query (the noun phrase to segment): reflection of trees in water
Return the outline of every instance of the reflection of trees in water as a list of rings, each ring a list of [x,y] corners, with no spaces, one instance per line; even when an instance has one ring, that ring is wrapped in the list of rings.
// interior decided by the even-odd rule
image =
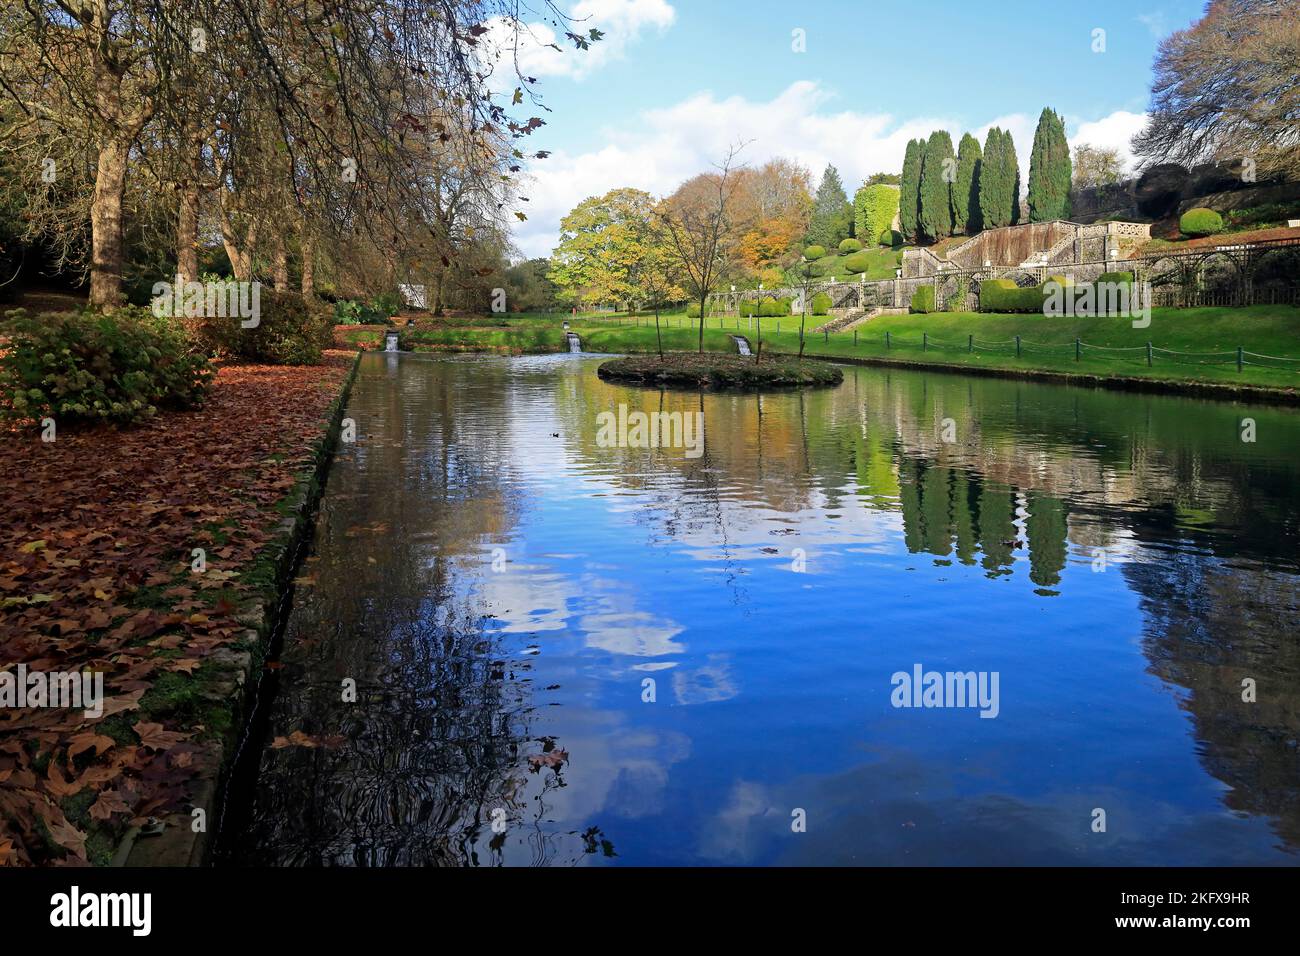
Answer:
[[[1123,576],[1141,596],[1145,620],[1143,649],[1154,675],[1187,691],[1181,703],[1194,724],[1200,758],[1208,772],[1232,789],[1223,797],[1226,806],[1237,812],[1270,816],[1281,839],[1294,851],[1300,849],[1300,668],[1300,597],[1295,576],[1264,569],[1251,562],[1215,560],[1202,554],[1168,552],[1160,560],[1124,564]],[[1256,681],[1256,703],[1243,702],[1243,679]]]
[[[1268,603],[1288,579],[1249,567],[1294,565],[1297,468],[1236,441],[1240,408],[947,377],[859,371],[841,389],[781,395],[708,395],[624,389],[546,368],[511,372],[504,363],[482,362],[434,375],[361,378],[352,404],[363,439],[350,466],[334,469],[316,554],[316,587],[303,589],[286,644],[285,690],[275,707],[273,734],[343,735],[344,746],[266,750],[250,860],[290,862],[491,864],[498,862],[570,862],[606,848],[599,832],[555,833],[547,822],[548,799],[565,784],[563,768],[529,771],[528,756],[537,754],[526,665],[511,665],[490,621],[481,619],[474,581],[529,503],[510,429],[536,403],[551,409],[546,432],[562,432],[565,461],[595,480],[634,489],[645,506],[635,519],[661,535],[718,549],[737,600],[745,561],[735,544],[753,545],[755,520],[854,506],[900,513],[907,549],[981,568],[991,577],[1012,574],[1017,551],[1028,547],[1028,579],[1044,592],[1060,586],[1070,541],[1100,548],[1121,537],[1162,547],[1170,560],[1160,565],[1125,564],[1125,577],[1143,594],[1152,671],[1190,691],[1188,702],[1210,771],[1233,786],[1229,807],[1275,816],[1290,844],[1300,835],[1294,686],[1300,670],[1295,647],[1296,602]],[[641,411],[705,411],[708,427],[703,458],[635,449],[596,449],[596,414],[621,402]],[[1252,410],[1268,440],[1300,443],[1295,416]],[[1242,711],[1239,677],[1260,680],[1260,703]],[[342,705],[338,688],[344,676],[358,680],[360,704]],[[510,814],[510,833],[492,834],[490,813],[498,805]],[[956,420],[957,445],[940,443],[936,420]]]
[[[358,420],[359,440],[351,461],[337,462],[286,636],[280,694],[273,703],[270,737],[289,737],[297,730],[320,745],[265,748],[245,860],[276,864],[408,865],[484,865],[501,862],[508,843],[523,832],[534,863],[574,861],[589,851],[582,834],[550,834],[529,805],[544,806],[544,792],[563,784],[563,767],[530,766],[528,758],[550,745],[532,739],[529,664],[510,661],[480,605],[476,585],[489,570],[491,544],[503,539],[522,503],[502,431],[511,398],[503,366],[454,367],[438,374],[392,374],[391,369],[369,367],[357,381],[349,411]],[[492,810],[505,810],[509,830],[494,834]],[[342,681],[355,680],[357,701],[343,702]]]

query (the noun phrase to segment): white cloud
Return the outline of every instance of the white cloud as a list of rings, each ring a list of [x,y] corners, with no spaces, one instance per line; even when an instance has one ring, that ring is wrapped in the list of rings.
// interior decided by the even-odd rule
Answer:
[[[1138,14],[1136,19],[1144,25],[1153,37],[1160,38],[1169,32],[1165,11],[1157,10],[1152,12]]]
[[[1027,188],[1029,158],[1037,116],[1009,113],[972,129],[952,119],[935,116],[899,119],[887,113],[871,114],[830,110],[831,95],[816,82],[798,80],[768,102],[755,102],[739,96],[720,99],[705,91],[667,108],[646,110],[632,118],[628,128],[608,131],[603,147],[580,155],[558,150],[533,168],[531,182],[525,186],[527,221],[515,229],[515,242],[527,257],[548,256],[557,240],[559,220],[582,200],[624,185],[664,196],[686,179],[711,167],[734,142],[749,142],[740,158],[752,166],[779,155],[809,167],[815,184],[828,161],[837,167],[850,193],[872,172],[900,171],[908,139],[927,136],[935,129],[948,129],[956,145],[962,132],[969,129],[983,142],[989,127],[996,125],[1011,131],[1021,165],[1022,189]],[[1098,120],[1077,123],[1078,132],[1069,142],[1116,147],[1131,167],[1128,139],[1146,117],[1121,111]]]
[[[552,25],[540,22],[531,23],[516,35],[503,18],[493,18],[488,24],[487,44],[501,55],[497,76],[504,83],[514,85],[513,61],[516,57],[522,75],[536,77],[563,76],[581,80],[611,61],[622,58],[627,48],[647,29],[655,29],[662,33],[675,23],[676,12],[668,0],[579,0],[571,9],[573,32],[586,36],[593,28],[604,34],[585,51],[575,50],[571,41],[558,35]]]
[[[1127,112],[1120,110],[1095,121],[1078,123],[1076,134],[1068,139],[1072,148],[1082,143],[1100,147],[1113,148],[1118,151],[1126,173],[1132,173],[1138,164],[1130,146],[1131,138],[1147,124],[1147,114]]]

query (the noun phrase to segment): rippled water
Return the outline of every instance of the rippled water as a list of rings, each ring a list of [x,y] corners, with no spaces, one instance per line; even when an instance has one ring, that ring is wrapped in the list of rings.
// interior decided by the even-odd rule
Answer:
[[[1297,863],[1300,843],[1300,660],[1296,582],[1300,510],[1300,418],[1295,411],[916,372],[850,369],[836,390],[768,395],[661,393],[600,382],[596,357],[454,358],[367,354],[348,409],[359,434],[334,462],[312,551],[301,572],[250,816],[235,839],[240,862],[303,864],[1172,864]],[[705,453],[599,447],[596,415],[623,404],[646,411],[704,412]],[[973,708],[894,708],[892,674],[924,670],[998,673],[998,716],[986,720]],[[1253,419],[1256,442],[1242,442],[1243,419]]]

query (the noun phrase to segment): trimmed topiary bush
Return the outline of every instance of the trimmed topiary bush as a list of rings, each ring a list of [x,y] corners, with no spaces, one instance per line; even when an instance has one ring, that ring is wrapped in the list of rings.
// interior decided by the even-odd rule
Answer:
[[[1018,287],[1011,279],[993,279],[980,282],[980,312],[1017,313],[1042,312],[1044,300],[1043,285],[1038,285],[1023,289]]]
[[[192,407],[201,403],[214,372],[206,357],[193,351],[180,322],[155,316],[145,308],[125,307],[106,315],[91,312],[29,316],[23,309],[12,312],[0,325],[0,335],[9,337],[8,347],[0,357],[0,395],[8,396],[8,401],[0,400],[0,416],[18,419],[53,417],[58,425],[69,420],[130,424],[152,417],[160,407]]]
[[[804,256],[805,260],[810,262],[822,258],[826,255],[825,247],[818,245],[810,245],[805,249]]]
[[[1106,283],[1127,285],[1131,285],[1134,281],[1134,273],[1130,271],[1123,271],[1121,272],[1109,272],[1101,274],[1096,281],[1099,283]]]
[[[825,293],[816,293],[811,300],[811,311],[814,316],[824,316],[828,314],[832,304],[831,297]]]
[[[788,316],[790,313],[790,299],[763,299],[759,313],[761,317],[777,317]]]
[[[883,246],[896,247],[902,244],[902,236],[896,231],[892,229],[886,229],[881,234],[879,238],[879,243]]]
[[[1179,223],[1180,231],[1185,235],[1197,237],[1213,235],[1222,231],[1224,227],[1223,220],[1219,213],[1213,210],[1205,208],[1195,208],[1189,210],[1180,217]]]
[[[858,252],[862,250],[863,246],[862,242],[853,238],[846,238],[840,242],[838,248],[839,254],[843,256]]]
[[[864,251],[847,256],[844,261],[844,266],[847,271],[851,273],[858,274],[868,272],[871,262],[869,255]]]
[[[899,213],[899,187],[882,183],[863,187],[858,190],[854,200],[855,214],[855,235],[866,245],[875,245],[884,230],[892,231],[892,223]]]
[[[808,277],[817,278],[822,277],[825,273],[825,268],[821,263],[815,262],[807,262],[804,267],[804,271]]]
[[[909,311],[913,313],[930,313],[936,311],[936,304],[935,287],[931,285],[918,287],[913,293],[909,306]]]

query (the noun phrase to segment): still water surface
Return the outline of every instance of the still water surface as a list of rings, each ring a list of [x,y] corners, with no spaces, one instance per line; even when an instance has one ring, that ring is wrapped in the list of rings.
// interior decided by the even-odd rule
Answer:
[[[1300,863],[1300,564],[1300,416],[1295,411],[920,372],[850,369],[836,390],[768,395],[661,393],[600,382],[592,355],[465,359],[374,353],[365,357],[348,409],[358,436],[336,459],[291,613],[250,816],[235,839],[240,863],[370,865],[871,864],[1292,864]],[[646,411],[704,411],[705,453],[598,447],[597,415],[623,404]],[[998,716],[967,708],[894,708],[891,676],[924,670],[998,673]],[[1241,441],[1242,419],[1254,419],[1256,442]],[[356,702],[342,701],[346,680],[356,681]],[[1254,680],[1256,701],[1243,701],[1243,680]]]

